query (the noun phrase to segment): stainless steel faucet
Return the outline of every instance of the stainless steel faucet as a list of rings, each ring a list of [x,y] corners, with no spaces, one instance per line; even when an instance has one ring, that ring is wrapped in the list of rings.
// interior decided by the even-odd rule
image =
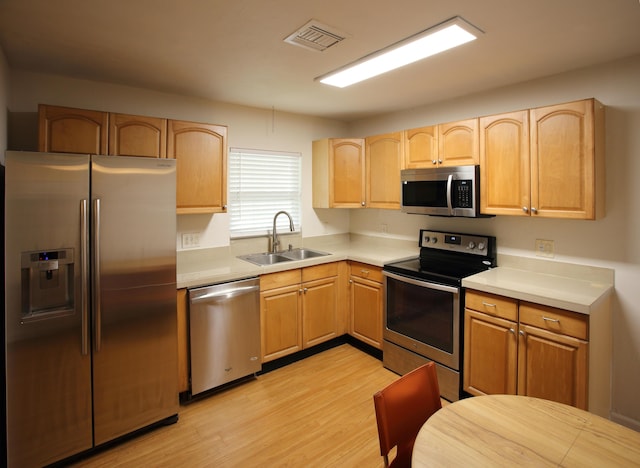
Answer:
[[[271,252],[274,253],[278,251],[278,247],[280,243],[277,235],[276,226],[276,221],[277,217],[281,214],[285,214],[289,218],[290,226],[290,230],[291,232],[295,231],[293,220],[289,213],[285,211],[280,211],[275,214],[273,221],[272,237],[271,244]]]

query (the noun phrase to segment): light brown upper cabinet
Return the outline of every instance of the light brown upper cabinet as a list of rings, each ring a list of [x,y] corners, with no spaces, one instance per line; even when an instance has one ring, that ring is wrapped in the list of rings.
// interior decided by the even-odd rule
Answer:
[[[109,114],[109,143],[108,154],[111,155],[162,158],[166,157],[167,131],[167,120],[163,118],[149,117],[114,113]]]
[[[604,215],[604,107],[593,98],[569,103],[480,118],[481,212],[485,214],[498,214],[580,219],[594,219]]]
[[[313,208],[360,208],[366,205],[365,190],[365,162],[364,139],[339,139],[324,139],[313,142],[313,173],[312,177],[313,191]]]
[[[226,126],[180,121],[168,120],[168,131],[167,157],[177,160],[176,170],[177,184],[176,193],[178,214],[190,214],[226,212],[226,186],[227,152],[226,148],[227,130]]]
[[[438,163],[438,125],[423,127],[404,131],[403,141],[405,162],[404,166],[408,169],[432,167]]]
[[[594,219],[604,215],[605,176],[604,143],[604,107],[594,99],[589,99],[557,105],[537,108],[530,111],[531,158],[531,215],[560,218],[587,219]]]
[[[422,168],[446,166],[475,165],[479,163],[478,126],[478,118],[412,129],[404,131],[404,156],[406,168]]]
[[[401,190],[400,179],[400,172],[403,166],[402,132],[384,134],[365,138],[366,194],[366,207],[371,208],[394,209],[400,209],[400,194]]]
[[[46,152],[78,153],[89,154],[107,154],[108,134],[108,113],[104,112],[47,105],[39,105],[39,151]]]
[[[438,125],[438,142],[439,154],[438,165],[445,166],[474,165],[479,163],[478,125],[479,125],[477,118]]]
[[[486,214],[493,214],[523,216],[529,216],[531,186],[530,167],[529,123],[529,110],[483,117],[480,118],[480,185],[481,213]]]

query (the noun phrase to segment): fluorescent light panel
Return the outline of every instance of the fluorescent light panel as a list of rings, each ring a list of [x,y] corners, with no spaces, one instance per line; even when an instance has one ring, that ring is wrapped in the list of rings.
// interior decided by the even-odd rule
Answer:
[[[449,20],[360,60],[353,64],[318,79],[322,83],[342,88],[423,59],[474,40],[482,32],[459,17]]]

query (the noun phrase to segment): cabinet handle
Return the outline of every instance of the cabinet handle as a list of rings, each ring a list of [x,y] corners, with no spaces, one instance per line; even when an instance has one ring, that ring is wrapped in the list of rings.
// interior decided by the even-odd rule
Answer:
[[[309,289],[305,287],[304,289],[303,287],[303,293],[306,294],[308,290]]]
[[[362,201],[361,204],[361,206],[365,206],[365,201]]]
[[[432,160],[432,164],[435,165],[437,164],[437,160],[433,159],[435,160]]]
[[[523,212],[527,213],[528,211],[528,207],[524,206],[522,208]]]
[[[443,162],[442,158],[441,160],[440,158],[438,161],[439,164],[442,164]]]
[[[515,331],[512,327],[511,329],[510,327],[509,332],[515,334]]]
[[[519,334],[522,336],[525,336],[525,332],[523,330],[519,330]]]
[[[532,207],[531,210],[532,213],[535,214],[537,213],[537,209],[534,207]]]
[[[351,278],[349,281],[350,284],[353,284],[353,280]]]
[[[369,270],[363,270],[365,269],[361,270],[361,274],[365,276],[368,276],[370,272]]]
[[[489,307],[493,307],[493,308],[497,307],[496,304],[488,303],[483,301],[482,304],[484,306]]]
[[[303,293],[303,289],[301,287],[299,290],[299,294],[302,294]]]
[[[559,319],[555,319],[548,317],[542,316],[543,320],[546,321],[556,323],[560,323],[560,321]]]

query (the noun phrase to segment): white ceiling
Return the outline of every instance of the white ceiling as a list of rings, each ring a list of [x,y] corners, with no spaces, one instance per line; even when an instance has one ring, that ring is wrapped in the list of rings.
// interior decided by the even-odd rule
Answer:
[[[12,69],[35,71],[137,86],[213,100],[350,121],[372,115],[414,107],[616,59],[640,53],[640,4],[639,0],[324,0],[0,0],[0,44]],[[313,79],[454,16],[460,16],[486,33],[479,39],[462,47],[343,90],[323,85]],[[348,34],[348,38],[322,53],[286,43],[282,40],[312,18]]]

